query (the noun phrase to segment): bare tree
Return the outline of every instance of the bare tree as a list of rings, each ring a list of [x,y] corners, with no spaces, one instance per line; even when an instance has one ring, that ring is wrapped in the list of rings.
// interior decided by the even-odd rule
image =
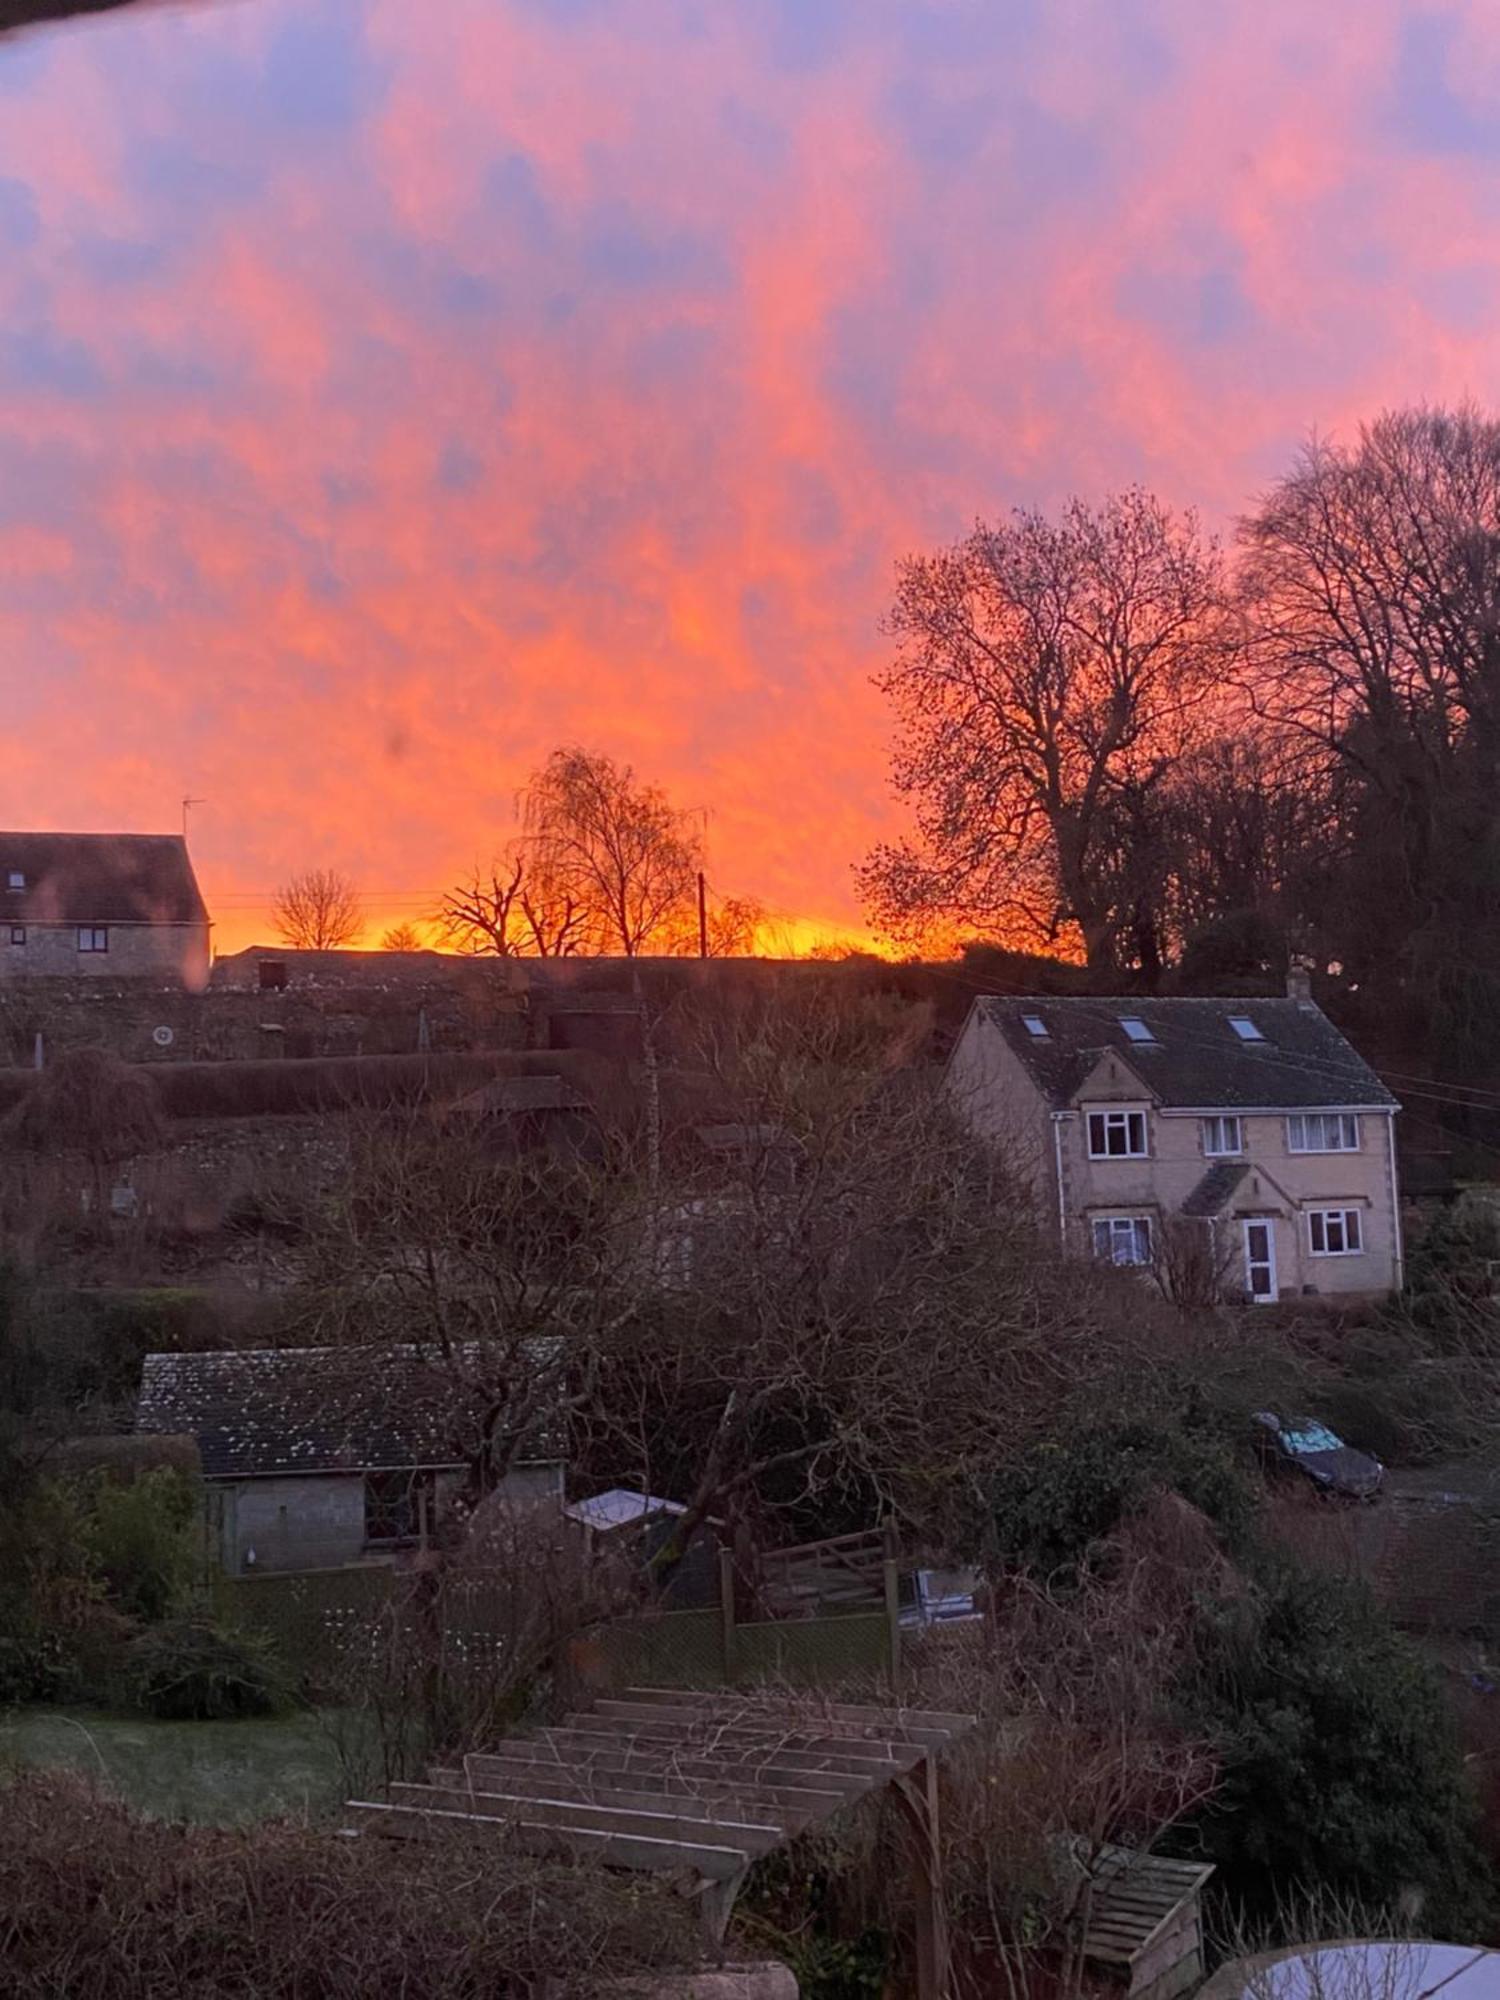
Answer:
[[[689,815],[672,806],[661,788],[639,781],[631,768],[603,755],[572,747],[556,750],[525,789],[522,814],[529,859],[542,878],[590,914],[599,926],[599,948],[633,958],[667,943],[693,901],[700,859],[699,843]]]
[[[976,1148],[924,1077],[906,1067],[930,1026],[925,1011],[880,995],[855,1004],[834,978],[797,998],[748,996],[739,1014],[678,1024],[678,1061],[694,1036],[693,1067],[705,1076],[735,1144],[707,1170],[668,1125],[660,1185],[648,1188],[636,1307],[620,1316],[600,1376],[601,1396],[589,1412],[598,1463],[683,1500],[682,1544],[707,1515],[764,1529],[768,1519],[868,1526],[892,1510],[936,1542],[958,1538],[990,1468],[1038,1423],[1076,1371],[1091,1377],[1122,1356],[1147,1369],[1156,1326],[1137,1286],[1098,1266],[1064,1267],[1042,1247],[1030,1205],[1005,1164]]]
[[[1222,578],[1219,552],[1190,515],[1175,516],[1144,491],[1130,490],[1093,509],[1075,499],[1057,522],[1019,511],[1006,526],[982,526],[953,548],[903,564],[889,628],[900,644],[896,664],[876,679],[898,711],[895,787],[916,806],[917,841],[875,849],[860,873],[867,905],[888,934],[910,937],[940,919],[1053,941],[1075,926],[1091,966],[1114,965],[1131,900],[1105,879],[1122,828],[1154,797],[1184,749],[1223,658]]]
[[[1341,956],[1359,976],[1383,980],[1388,1004],[1410,983],[1414,1017],[1427,1022],[1434,1046],[1462,1069],[1469,1053],[1482,1045],[1500,990],[1497,797],[1500,793],[1500,423],[1468,407],[1389,412],[1363,429],[1349,448],[1317,440],[1242,526],[1245,596],[1250,632],[1245,678],[1256,708],[1297,742],[1331,791],[1343,874],[1332,895]]]
[[[329,950],[348,944],[361,933],[366,918],[353,882],[336,870],[320,868],[301,872],[277,890],[273,905],[273,923],[279,938],[298,949]]]
[[[566,881],[549,876],[540,856],[519,840],[482,870],[477,864],[465,882],[446,894],[437,917],[446,935],[459,949],[475,955],[557,957],[578,955],[595,948],[600,926],[594,913]]]

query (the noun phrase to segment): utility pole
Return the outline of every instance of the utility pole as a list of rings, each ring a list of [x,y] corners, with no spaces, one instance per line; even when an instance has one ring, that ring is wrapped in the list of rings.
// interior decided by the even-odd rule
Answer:
[[[704,871],[700,869],[697,874],[697,899],[698,909],[699,957],[706,960],[709,955],[706,894],[706,883]]]

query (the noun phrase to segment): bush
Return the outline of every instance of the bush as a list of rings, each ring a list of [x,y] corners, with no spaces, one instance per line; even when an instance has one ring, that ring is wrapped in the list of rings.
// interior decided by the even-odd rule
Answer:
[[[1170,1413],[1087,1422],[1062,1430],[1013,1461],[993,1484],[990,1496],[989,1554],[1048,1576],[1078,1565],[1093,1545],[1106,1538],[1155,1491],[1172,1491],[1208,1516],[1231,1546],[1242,1539],[1254,1510],[1253,1490],[1219,1430],[1212,1423]]]
[[[162,1620],[181,1605],[201,1570],[199,1482],[175,1469],[158,1466],[125,1485],[113,1483],[103,1471],[95,1474],[92,1485],[93,1544],[99,1577],[112,1602],[125,1614],[147,1621]]]
[[[130,1683],[135,1702],[160,1719],[191,1720],[232,1719],[273,1713],[285,1700],[285,1682],[271,1645],[260,1635],[230,1631],[204,1616],[176,1619],[142,1633],[130,1648]]]
[[[1249,1597],[1203,1612],[1195,1709],[1222,1757],[1222,1789],[1199,1826],[1205,1852],[1219,1864],[1222,1888],[1253,1909],[1267,1909],[1290,1884],[1311,1887],[1391,1911],[1414,1890],[1423,1898],[1423,1924],[1458,1937],[1479,1934],[1492,1890],[1476,1842],[1476,1808],[1466,1786],[1456,1730],[1435,1670],[1387,1624],[1363,1591],[1286,1567],[1270,1567]]]
[[[399,1993],[407,2000],[488,2000],[545,1986],[561,2000],[597,1995],[617,1978],[696,1960],[688,1905],[666,1882],[575,1867],[515,1852],[493,1830],[431,1844],[348,1838],[288,1821],[235,1831],[176,1825],[137,1817],[74,1775],[33,1773],[0,1790],[0,1954],[7,2000],[130,2000],[130,1996],[211,1994],[227,2000],[370,2000]]]

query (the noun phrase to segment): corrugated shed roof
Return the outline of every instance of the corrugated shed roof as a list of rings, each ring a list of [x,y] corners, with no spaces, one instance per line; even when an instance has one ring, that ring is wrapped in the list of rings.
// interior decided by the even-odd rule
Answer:
[[[664,1515],[674,1517],[683,1515],[687,1510],[683,1503],[634,1490],[617,1488],[604,1491],[589,1498],[571,1503],[563,1509],[567,1517],[601,1533]]]
[[[206,1478],[225,1478],[462,1464],[468,1456],[489,1403],[430,1350],[408,1345],[147,1354],[135,1421],[138,1432],[190,1435],[197,1439]],[[527,1439],[522,1458],[549,1459],[562,1455],[554,1424],[545,1424]],[[539,1369],[556,1367],[553,1357],[539,1354]]]
[[[1396,1108],[1396,1099],[1328,1018],[1313,1003],[1289,999],[984,997],[975,1002],[981,1017],[999,1031],[1056,1110],[1067,1108],[1103,1054],[1122,1056],[1160,1104],[1171,1109],[1343,1107]],[[1260,1039],[1243,1039],[1231,1024],[1232,1016],[1250,1020]],[[1142,1022],[1151,1040],[1134,1040],[1121,1024],[1126,1018]],[[1040,1037],[1027,1029],[1025,1016],[1039,1020],[1046,1033]]]
[[[0,832],[0,920],[40,924],[206,923],[209,918],[181,835]],[[10,886],[17,875],[23,886]]]

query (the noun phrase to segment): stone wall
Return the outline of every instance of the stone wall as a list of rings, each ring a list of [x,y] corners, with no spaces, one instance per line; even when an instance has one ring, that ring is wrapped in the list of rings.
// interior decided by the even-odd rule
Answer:
[[[480,968],[461,967],[455,975],[417,980],[369,976],[347,982],[294,984],[280,991],[214,986],[200,993],[146,978],[13,979],[0,984],[0,1065],[30,1066],[40,1034],[44,1054],[78,1046],[103,1046],[130,1062],[226,1061],[406,1053],[524,1048],[529,1040],[525,999]]]

